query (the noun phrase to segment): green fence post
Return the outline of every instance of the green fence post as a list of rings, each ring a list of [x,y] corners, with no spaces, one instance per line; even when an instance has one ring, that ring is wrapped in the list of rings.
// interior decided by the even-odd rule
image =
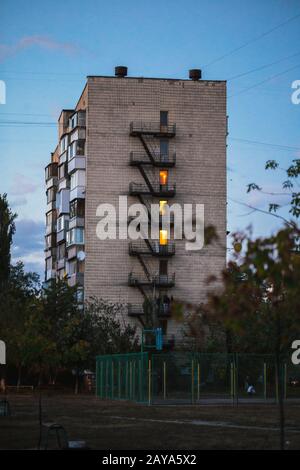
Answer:
[[[191,395],[192,405],[194,402],[194,360],[192,360],[191,369]]]
[[[132,362],[130,359],[129,364],[129,398],[132,399]]]
[[[112,359],[111,364],[111,399],[114,399],[114,363]]]
[[[284,367],[284,378],[283,376],[284,382],[284,398],[286,401],[287,395],[287,365],[285,362]]]
[[[233,385],[234,387],[233,382],[233,364],[231,361],[230,366],[230,392],[232,399],[234,398]]]
[[[152,398],[151,396],[152,382],[152,376],[151,363],[151,359],[149,359],[148,366],[148,404],[150,407]]]
[[[118,361],[118,398],[121,399],[121,363],[122,362]]]
[[[163,365],[163,392],[164,400],[166,400],[166,363],[164,360]]]
[[[264,361],[264,370],[263,374],[264,378],[264,398],[266,401],[267,397],[267,365]]]

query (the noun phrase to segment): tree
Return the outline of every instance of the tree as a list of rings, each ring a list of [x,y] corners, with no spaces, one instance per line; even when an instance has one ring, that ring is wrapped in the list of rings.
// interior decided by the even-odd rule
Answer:
[[[12,238],[15,231],[15,225],[14,221],[17,215],[12,212],[9,206],[7,199],[7,194],[0,195],[0,293],[4,293],[8,280],[10,271],[11,251]]]
[[[300,192],[294,189],[296,184],[297,184],[297,180],[300,174],[300,159],[294,159],[291,163],[287,169],[281,168],[276,160],[268,160],[265,165],[265,170],[279,170],[283,171],[286,175],[286,179],[282,182],[282,187],[285,192],[283,193],[272,193],[264,191],[262,187],[255,183],[248,184],[247,192],[254,191],[259,191],[264,194],[273,196],[276,195],[290,195],[290,209],[289,211],[296,219],[300,217]],[[269,213],[276,215],[281,207],[279,204],[269,203]],[[262,210],[251,207],[255,210]],[[287,223],[291,223],[289,221],[285,220]],[[283,217],[277,216],[283,219]]]
[[[243,251],[235,254],[234,258],[223,273],[223,290],[218,293],[210,293],[208,302],[204,307],[204,312],[223,324],[227,338],[227,346],[231,351],[271,352],[275,355],[276,373],[279,395],[280,445],[283,450],[285,441],[284,424],[283,381],[280,373],[282,356],[288,353],[293,340],[299,338],[300,330],[300,258],[299,243],[300,231],[296,227],[285,226],[274,235],[266,238],[258,238],[253,240],[245,234],[234,234],[235,242],[243,243]]]

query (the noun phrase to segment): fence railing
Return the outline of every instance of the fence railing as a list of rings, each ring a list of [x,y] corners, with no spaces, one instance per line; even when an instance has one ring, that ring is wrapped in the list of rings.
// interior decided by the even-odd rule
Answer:
[[[275,367],[275,358],[271,355],[179,352],[173,353],[151,353],[145,352],[105,356],[98,356],[96,363],[96,393],[99,398],[108,399],[130,400],[152,404],[159,403],[187,403],[196,404],[205,401],[225,401],[240,402],[252,400],[261,402],[268,401],[279,401],[279,384],[276,378]],[[285,399],[300,399],[300,370],[288,360],[282,359],[280,370],[280,378]]]

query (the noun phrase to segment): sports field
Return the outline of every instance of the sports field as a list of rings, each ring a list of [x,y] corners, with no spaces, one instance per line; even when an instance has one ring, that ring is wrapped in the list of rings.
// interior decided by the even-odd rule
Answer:
[[[279,447],[278,414],[276,405],[251,402],[234,407],[229,403],[224,404],[209,403],[193,406],[151,406],[135,404],[130,402],[104,401],[89,395],[48,395],[45,391],[42,398],[43,420],[57,422],[65,427],[69,440],[85,440],[90,449],[184,449],[275,449]],[[29,449],[36,448],[39,434],[38,413],[38,394],[31,393],[27,395],[12,394],[8,397],[12,413],[10,417],[0,417],[0,449]],[[300,403],[286,403],[287,449],[300,449]]]

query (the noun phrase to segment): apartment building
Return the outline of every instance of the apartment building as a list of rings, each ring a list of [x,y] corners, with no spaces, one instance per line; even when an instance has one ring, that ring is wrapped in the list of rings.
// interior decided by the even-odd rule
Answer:
[[[46,216],[45,283],[54,278],[67,278],[70,285],[77,285],[78,299],[83,300],[95,296],[127,305],[127,321],[145,326],[145,304],[150,303],[160,324],[168,335],[176,334],[180,326],[177,318],[173,318],[172,301],[176,299],[198,304],[205,301],[208,290],[218,286],[206,284],[209,275],[219,275],[225,265],[226,253],[226,145],[227,127],[226,104],[226,81],[202,80],[200,69],[190,70],[188,79],[129,77],[126,67],[116,67],[114,76],[88,76],[86,85],[75,108],[63,110],[58,120],[58,144],[46,169],[47,212]],[[162,217],[165,204],[204,204],[205,225],[215,225],[219,238],[218,242],[194,251],[186,250],[185,239],[174,240],[173,218],[168,232],[160,226],[158,239],[137,240],[113,239],[100,240],[97,235],[97,225],[100,219],[97,210],[99,204],[108,203],[118,208],[120,196],[128,196],[128,206],[138,202],[144,204],[151,223],[151,204],[157,204]],[[130,214],[126,223],[130,224]]]

